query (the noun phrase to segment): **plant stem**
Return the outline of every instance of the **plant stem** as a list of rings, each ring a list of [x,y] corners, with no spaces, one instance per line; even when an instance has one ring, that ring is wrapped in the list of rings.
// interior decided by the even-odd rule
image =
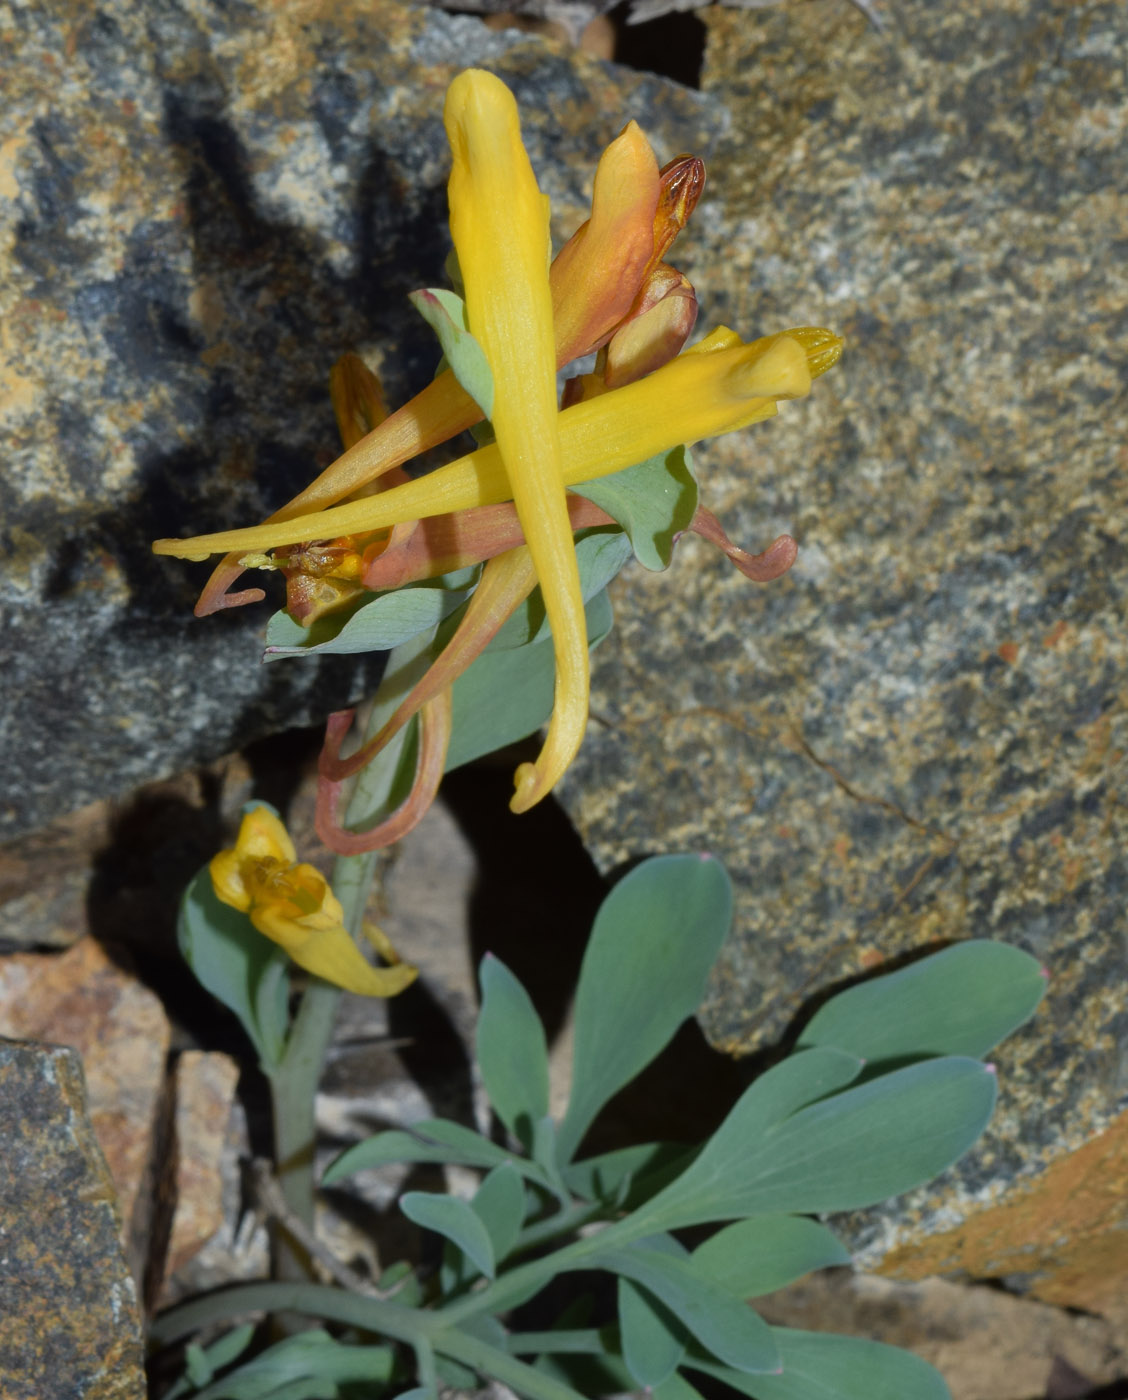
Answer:
[[[329,983],[313,977],[300,1003],[281,1061],[270,1076],[274,1134],[275,1173],[288,1208],[306,1226],[313,1228],[316,1094],[342,991]],[[398,735],[358,775],[347,809],[346,821],[364,821],[384,806],[392,793],[407,734]],[[355,940],[359,936],[376,869],[377,852],[336,858],[331,884],[343,908],[345,925]],[[417,657],[409,655],[404,666],[390,666],[368,720],[366,738],[379,731],[402,690],[404,672],[413,674]],[[275,1232],[273,1273],[278,1279],[296,1280],[311,1277],[309,1253],[289,1236]]]
[[[154,1319],[150,1327],[150,1340],[157,1345],[168,1345],[207,1326],[252,1313],[288,1310],[309,1317],[335,1321],[411,1344],[433,1327],[434,1316],[392,1303],[348,1292],[337,1287],[319,1284],[264,1282],[222,1289],[173,1308]]]
[[[498,1380],[529,1400],[584,1400],[578,1392],[476,1337],[463,1332],[445,1328],[429,1335],[434,1349],[442,1354],[471,1367],[481,1375]]]

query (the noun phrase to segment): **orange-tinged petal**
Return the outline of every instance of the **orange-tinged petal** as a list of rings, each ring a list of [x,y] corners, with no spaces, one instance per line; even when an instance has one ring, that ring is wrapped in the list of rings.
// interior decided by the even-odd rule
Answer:
[[[516,609],[532,591],[537,581],[530,550],[522,545],[489,561],[454,635],[432,665],[377,734],[359,750],[345,759],[338,757],[343,734],[334,736],[335,742],[327,742],[319,759],[319,775],[325,780],[340,782],[356,773],[426,704],[451,686],[485,648]]]
[[[361,578],[365,587],[374,591],[388,590],[481,563],[526,543],[525,538],[512,503],[501,503],[432,518],[420,523],[418,529],[399,546],[393,544],[366,562]],[[615,523],[610,516],[584,497],[569,495],[566,500],[572,532]]]
[[[443,775],[452,726],[452,697],[449,686],[420,707],[418,754],[412,788],[407,798],[390,815],[365,830],[357,831],[342,827],[337,816],[343,784],[323,776],[319,777],[316,812],[316,830],[321,840],[338,855],[354,855],[381,849],[402,839],[419,823],[434,801]],[[323,753],[336,756],[353,713],[347,710],[331,716]],[[335,723],[344,717],[346,724]]]
[[[525,810],[547,793],[578,751],[587,722],[589,660],[583,602],[561,468],[546,208],[521,139],[516,101],[501,80],[480,70],[466,70],[451,83],[443,113],[454,162],[448,188],[451,233],[463,278],[469,328],[484,350],[494,381],[493,425],[497,450],[536,571],[552,633],[556,665],[555,704],[544,746],[536,763],[519,768],[513,810]]]
[[[784,334],[743,345],[732,331],[722,328],[648,377],[567,409],[558,416],[564,483],[570,486],[613,473],[674,446],[727,432],[776,414],[776,400],[801,396],[809,390],[808,354],[798,340]],[[311,539],[358,533],[502,501],[511,495],[497,446],[492,444],[411,483],[367,499],[277,525],[265,525],[184,540],[159,540],[152,546],[157,553],[189,558],[232,549],[261,550]],[[822,342],[813,353],[824,359],[831,353],[830,342]]]
[[[628,317],[611,338],[603,353],[603,377],[608,387],[613,388],[632,383],[659,368],[680,353],[694,326],[697,314],[697,302],[693,287],[685,277],[667,264],[659,263],[648,275]]]
[[[554,260],[550,274],[559,361],[562,365],[598,346],[627,313],[654,254],[654,228],[660,190],[659,172],[653,152],[640,128],[632,120],[604,152],[597,168],[593,190],[591,217],[568,241]]]

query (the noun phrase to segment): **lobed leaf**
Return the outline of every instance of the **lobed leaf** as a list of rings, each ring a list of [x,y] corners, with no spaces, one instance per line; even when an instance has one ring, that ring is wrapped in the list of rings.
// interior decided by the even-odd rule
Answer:
[[[630,1248],[608,1250],[588,1259],[588,1266],[604,1268],[634,1281],[671,1310],[685,1329],[722,1362],[743,1372],[758,1374],[776,1369],[780,1358],[769,1327],[748,1305],[696,1271],[692,1263],[662,1250],[647,1248],[644,1242]]]
[[[931,1365],[909,1352],[864,1338],[772,1328],[781,1358],[782,1374],[752,1378],[695,1358],[688,1363],[693,1369],[721,1380],[756,1400],[952,1400],[944,1378]]]
[[[476,1034],[476,1054],[485,1088],[495,1112],[508,1129],[528,1149],[532,1148],[535,1125],[547,1115],[549,1087],[547,1046],[543,1026],[524,987],[502,962],[489,953],[483,958],[479,971],[482,999]]]
[[[900,1194],[930,1179],[953,1163],[973,1144],[990,1118],[997,1089],[994,1073],[974,1059],[948,1057],[911,1065],[808,1106],[764,1131],[751,1091],[743,1097],[685,1172],[615,1230],[640,1236],[693,1224],[781,1212],[811,1214],[860,1208]]]
[[[693,1254],[694,1268],[736,1296],[747,1299],[773,1292],[818,1269],[851,1263],[851,1255],[828,1227],[806,1217],[791,1215],[754,1216],[728,1226],[697,1247]]]
[[[670,1310],[628,1278],[620,1277],[618,1281],[618,1307],[623,1358],[635,1382],[644,1387],[658,1386],[672,1374],[684,1355],[686,1333]]]
[[[707,978],[730,927],[732,908],[731,885],[722,864],[708,856],[678,855],[652,858],[637,866],[611,891],[600,908],[583,961],[576,999],[571,1099],[560,1132],[560,1161],[568,1162],[602,1106],[657,1055],[702,1001]]]
[[[394,1365],[394,1353],[391,1347],[343,1345],[322,1330],[311,1330],[285,1339],[195,1395],[194,1400],[335,1400],[340,1383],[388,1381],[391,1377]]]
[[[308,628],[302,627],[284,611],[276,612],[268,622],[263,660],[271,661],[293,657],[323,654],[353,654],[391,650],[410,639],[435,628],[465,602],[472,590],[467,588],[449,589],[428,582],[378,594],[351,612],[333,613],[317,620]]]
[[[423,1120],[408,1130],[387,1130],[366,1139],[345,1150],[329,1165],[322,1177],[322,1186],[331,1185],[356,1172],[398,1163],[427,1163],[464,1165],[488,1170],[512,1160],[503,1149],[472,1130],[444,1120]]]
[[[840,993],[820,1008],[803,1032],[798,1045],[834,1045],[875,1062],[938,1055],[963,1055],[980,1058],[1032,1015],[1045,992],[1046,979],[1038,961],[1016,947],[987,940],[967,940],[899,970],[858,984]]]
[[[526,1212],[526,1193],[522,1177],[512,1162],[507,1161],[495,1168],[486,1176],[471,1202],[472,1208],[482,1221],[489,1236],[495,1261],[500,1263],[512,1250],[519,1236]]]
[[[660,572],[669,566],[678,536],[689,528],[698,504],[698,490],[688,450],[684,445],[678,445],[645,461],[605,477],[570,488],[574,493],[585,497],[612,516],[625,530],[637,559],[647,569]]]
[[[400,1197],[400,1211],[416,1224],[440,1234],[461,1250],[480,1272],[492,1279],[496,1270],[492,1244],[485,1224],[469,1203],[457,1197],[426,1192],[409,1192]]]

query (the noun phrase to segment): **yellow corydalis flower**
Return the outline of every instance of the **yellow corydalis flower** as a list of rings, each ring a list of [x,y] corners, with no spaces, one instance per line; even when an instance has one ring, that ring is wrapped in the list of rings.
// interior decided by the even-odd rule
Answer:
[[[777,413],[777,401],[806,395],[813,375],[822,372],[841,352],[842,341],[827,330],[802,328],[744,345],[736,334],[721,327],[692,349],[643,379],[572,406],[558,414],[563,481],[566,487],[611,474],[673,447],[751,425]],[[291,520],[190,538],[157,540],[154,552],[184,558],[204,558],[215,552],[265,550],[309,540],[369,532],[399,523],[505,501],[512,497],[497,445],[491,444],[409,483],[368,498]]]
[[[310,864],[298,863],[295,847],[282,822],[263,805],[244,814],[235,847],[216,854],[208,868],[217,898],[247,915],[256,929],[284,949],[296,964],[343,989],[369,996],[392,996],[404,990],[417,976],[417,968],[400,962],[384,933],[370,924],[365,931],[373,945],[393,965],[379,968],[369,965],[345,927],[342,907],[322,875]]]
[[[517,103],[506,86],[491,74],[471,68],[458,76],[447,91],[443,117],[454,160],[448,188],[451,233],[463,280],[469,329],[482,347],[492,372],[494,391],[492,421],[499,457],[532,558],[551,629],[556,663],[555,705],[544,746],[535,765],[523,764],[517,771],[512,810],[522,812],[543,798],[577,754],[587,722],[589,663],[583,600],[565,494],[557,417],[555,348],[549,270],[548,210],[521,140]]]

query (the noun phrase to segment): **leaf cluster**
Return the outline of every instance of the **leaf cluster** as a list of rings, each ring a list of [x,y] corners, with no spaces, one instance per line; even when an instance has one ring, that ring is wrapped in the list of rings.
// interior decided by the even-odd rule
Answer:
[[[981,1134],[995,1103],[997,1077],[982,1057],[1034,1011],[1045,985],[1037,963],[1020,950],[990,942],[964,942],[832,997],[810,1020],[793,1051],[749,1085],[712,1137],[701,1146],[652,1141],[592,1156],[583,1152],[588,1130],[618,1092],[655,1058],[700,1003],[731,921],[731,887],[721,864],[709,857],[665,856],[641,863],[611,891],[598,913],[577,986],[571,1096],[561,1118],[550,1116],[546,1035],[526,991],[500,960],[483,960],[476,1051],[479,1071],[506,1139],[501,1143],[450,1120],[432,1119],[363,1140],[340,1155],[322,1177],[326,1186],[389,1163],[442,1163],[478,1169],[481,1181],[471,1198],[415,1191],[400,1198],[402,1213],[443,1240],[443,1266],[431,1279],[400,1266],[398,1294],[389,1302],[314,1285],[257,1284],[254,1306],[294,1308],[350,1328],[343,1336],[306,1332],[237,1365],[231,1333],[208,1351],[194,1350],[176,1393],[210,1400],[399,1394],[434,1400],[441,1383],[465,1388],[489,1377],[534,1400],[563,1400],[648,1387],[659,1400],[693,1400],[702,1376],[760,1400],[942,1400],[948,1393],[941,1376],[916,1357],[872,1341],[769,1327],[748,1302],[817,1269],[850,1262],[848,1252],[820,1216],[876,1203],[922,1184],[955,1162]],[[519,1309],[561,1274],[596,1270],[615,1279],[616,1316],[600,1320],[573,1308],[545,1331],[522,1330]],[[184,1311],[156,1324],[170,1338],[204,1317]]]

